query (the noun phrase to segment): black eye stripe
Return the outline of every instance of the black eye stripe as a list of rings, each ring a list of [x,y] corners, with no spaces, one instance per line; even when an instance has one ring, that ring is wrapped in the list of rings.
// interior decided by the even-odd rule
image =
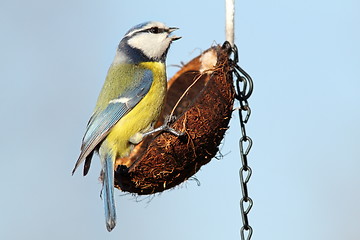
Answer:
[[[156,34],[160,33],[164,33],[165,31],[165,29],[157,27],[153,27],[149,29],[148,28],[148,32]]]
[[[127,36],[127,38],[130,38],[140,33],[147,33],[145,32],[149,33],[158,34],[170,31],[167,29],[156,27],[151,27],[151,28],[140,30],[132,33],[132,34]]]

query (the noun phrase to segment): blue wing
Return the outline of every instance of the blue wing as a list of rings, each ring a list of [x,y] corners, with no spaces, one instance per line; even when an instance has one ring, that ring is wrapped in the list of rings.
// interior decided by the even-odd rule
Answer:
[[[77,168],[85,158],[84,175],[86,175],[89,169],[93,152],[97,147],[104,139],[108,134],[112,127],[124,116],[139,103],[142,98],[147,94],[150,88],[152,83],[153,75],[151,70],[145,70],[140,81],[135,81],[138,82],[124,93],[109,102],[107,107],[103,110],[98,112],[95,112],[89,120],[85,134],[83,138],[80,155],[76,163],[72,173],[74,173]]]

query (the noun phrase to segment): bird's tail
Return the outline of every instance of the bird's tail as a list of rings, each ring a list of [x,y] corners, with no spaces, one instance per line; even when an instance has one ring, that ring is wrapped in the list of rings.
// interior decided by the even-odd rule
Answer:
[[[112,154],[106,154],[105,158],[103,161],[103,197],[105,212],[105,217],[107,230],[110,232],[115,227],[116,223],[116,212],[115,208],[114,191],[114,163],[112,158]]]

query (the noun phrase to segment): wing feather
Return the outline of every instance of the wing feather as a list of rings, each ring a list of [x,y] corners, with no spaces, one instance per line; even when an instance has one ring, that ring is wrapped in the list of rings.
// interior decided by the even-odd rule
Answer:
[[[115,124],[124,116],[135,107],[148,92],[151,86],[153,77],[151,70],[145,70],[140,81],[134,81],[138,84],[136,84],[122,94],[120,94],[117,98],[110,100],[107,106],[104,110],[100,111],[96,111],[89,120],[85,134],[83,138],[80,155],[72,172],[73,174],[77,168],[82,162],[86,158],[86,163],[84,167],[84,175],[86,175],[90,167],[91,160],[93,153],[93,151],[97,149],[98,145],[103,141],[110,131]]]

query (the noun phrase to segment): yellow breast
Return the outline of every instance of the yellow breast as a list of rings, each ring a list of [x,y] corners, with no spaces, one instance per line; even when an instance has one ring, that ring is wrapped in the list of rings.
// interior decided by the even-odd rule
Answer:
[[[138,64],[152,71],[153,75],[153,82],[147,94],[134,108],[116,123],[105,140],[107,145],[117,158],[128,156],[132,147],[129,141],[129,139],[137,133],[142,133],[151,129],[153,125],[157,120],[162,110],[167,86],[165,64],[156,62],[146,62]]]

